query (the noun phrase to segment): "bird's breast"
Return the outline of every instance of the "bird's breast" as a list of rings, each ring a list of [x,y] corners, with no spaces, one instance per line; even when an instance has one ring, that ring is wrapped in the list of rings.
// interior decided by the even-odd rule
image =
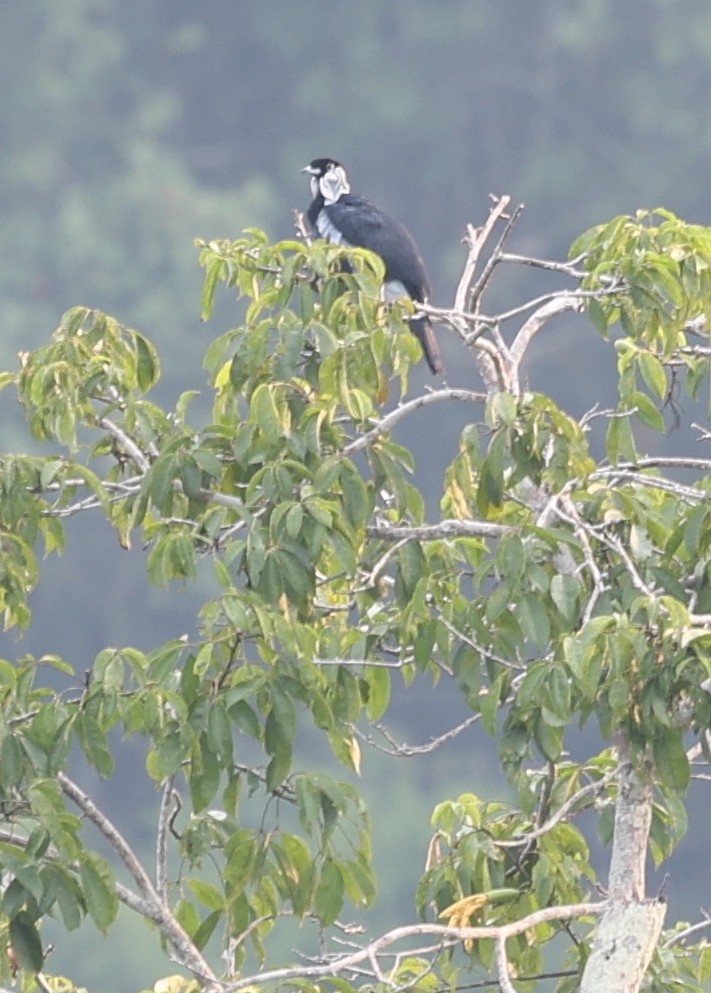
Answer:
[[[322,209],[319,213],[316,219],[316,227],[319,235],[330,243],[341,246],[350,247],[350,243],[344,238],[342,232],[338,229],[329,216],[326,210]]]

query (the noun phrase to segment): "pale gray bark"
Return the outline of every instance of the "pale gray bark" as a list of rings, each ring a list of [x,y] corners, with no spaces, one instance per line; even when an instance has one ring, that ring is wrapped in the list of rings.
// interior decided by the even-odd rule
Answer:
[[[664,902],[658,899],[647,900],[645,896],[645,868],[652,809],[652,781],[633,767],[626,741],[618,743],[619,765],[614,834],[609,876],[609,901],[599,921],[591,954],[582,976],[581,993],[638,993],[661,933],[666,909]]]

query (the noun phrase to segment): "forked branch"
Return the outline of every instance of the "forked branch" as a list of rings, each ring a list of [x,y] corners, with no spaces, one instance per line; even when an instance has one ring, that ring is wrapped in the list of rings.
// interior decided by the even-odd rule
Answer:
[[[173,949],[178,961],[200,979],[214,981],[216,976],[206,960],[187,934],[158,893],[140,860],[117,827],[96,805],[83,790],[61,771],[58,774],[58,781],[62,790],[76,805],[87,819],[95,826],[132,877],[151,911],[149,915]]]

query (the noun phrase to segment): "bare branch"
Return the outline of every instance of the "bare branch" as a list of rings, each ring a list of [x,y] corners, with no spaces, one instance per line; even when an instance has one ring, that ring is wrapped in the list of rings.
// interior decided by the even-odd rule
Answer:
[[[604,791],[611,781],[617,777],[617,769],[615,768],[604,775],[599,779],[579,789],[552,815],[540,826],[510,840],[494,839],[496,847],[509,848],[521,847],[543,836],[564,820],[566,820],[582,800],[589,796],[595,796]]]
[[[299,237],[308,245],[312,245],[312,233],[306,219],[304,212],[297,210],[293,210],[294,226],[298,237]]]
[[[167,906],[160,898],[140,860],[119,830],[78,785],[61,771],[56,775],[61,789],[79,808],[91,823],[96,827],[133,878],[146,901],[152,907],[151,919],[156,922],[164,936],[170,943],[180,963],[197,975],[212,980],[216,978],[211,968]]]
[[[512,362],[517,370],[520,365],[528,347],[536,334],[554,317],[569,311],[579,313],[583,310],[584,306],[579,296],[572,293],[558,294],[557,295],[537,309],[518,331],[510,350]]]
[[[349,953],[330,957],[323,964],[298,966],[268,970],[225,984],[221,993],[237,993],[245,987],[299,978],[316,979],[345,973],[364,962],[372,962],[373,958],[383,954],[394,944],[413,938],[437,936],[441,944],[434,946],[435,951],[467,940],[506,939],[523,933],[543,923],[576,919],[601,915],[607,906],[607,902],[589,902],[578,904],[546,907],[509,924],[457,928],[435,924],[420,924],[400,927],[387,932],[366,946]],[[422,950],[420,946],[407,949],[408,956],[418,955]]]
[[[711,915],[706,911],[701,911],[704,915],[704,920],[689,926],[675,933],[664,942],[664,947],[669,948],[681,943],[691,936],[701,931],[711,928]]]
[[[583,521],[573,501],[563,494],[558,494],[554,500],[550,502],[549,506],[560,518],[571,526],[581,545],[585,564],[593,580],[593,589],[583,612],[582,625],[586,624],[592,616],[596,603],[606,588],[605,578],[599,568],[588,536],[589,526]]]
[[[169,830],[175,808],[174,795],[174,777],[170,776],[165,782],[162,791],[158,822],[156,842],[156,889],[162,902],[167,904],[168,898],[167,853],[167,842]]]
[[[589,479],[608,479],[613,486],[617,481],[631,482],[637,485],[659,490],[670,493],[682,500],[693,503],[698,503],[707,499],[707,494],[701,489],[680,484],[663,477],[647,475],[641,472],[619,466],[608,468],[600,469],[590,474]]]
[[[420,541],[447,540],[462,537],[481,537],[496,538],[518,530],[511,526],[484,521],[446,519],[437,524],[411,525],[392,525],[381,523],[370,525],[366,530],[368,536],[380,538],[389,541],[399,541],[405,538]]]
[[[504,937],[500,935],[496,937],[495,946],[495,956],[499,986],[501,993],[517,993],[511,981],[506,948],[506,941]]]
[[[155,889],[140,860],[121,833],[103,812],[98,808],[84,791],[61,771],[57,775],[58,782],[63,791],[82,811],[87,818],[95,825],[117,855],[136,883],[140,891],[147,897],[156,897]]]
[[[386,551],[377,561],[370,572],[364,576],[364,582],[367,588],[374,586],[390,559],[403,547],[412,539],[404,538],[388,548]]]
[[[102,417],[99,422],[100,426],[116,440],[133,460],[144,475],[150,468],[150,461],[131,437],[127,433],[108,417]]]
[[[368,745],[388,754],[398,757],[410,757],[416,755],[431,753],[444,744],[454,739],[481,719],[481,714],[474,714],[446,732],[432,739],[427,744],[412,746],[398,742],[390,732],[383,726],[378,724],[374,725],[379,732],[389,743],[392,747],[386,748],[378,744],[371,735],[367,735],[356,728],[354,730],[356,735]]]
[[[456,291],[454,309],[463,313],[469,309],[469,294],[479,257],[484,246],[499,219],[504,216],[512,197],[505,195],[495,201],[486,222],[482,227],[477,229],[471,224],[467,225],[467,233],[464,239],[469,246],[469,251],[465,266]]]
[[[342,455],[351,456],[366,448],[383,433],[390,430],[404,418],[414,411],[438,402],[449,400],[458,400],[476,403],[486,403],[486,395],[478,392],[462,389],[446,388],[424,394],[398,406],[392,411],[381,418],[374,428],[345,446],[342,451]]]
[[[508,238],[517,220],[525,206],[520,203],[506,219],[506,223],[495,248],[487,262],[481,275],[469,294],[469,309],[477,309],[478,302],[481,298],[489,283],[493,274],[494,270],[500,259],[503,246]]]
[[[156,920],[154,906],[121,883],[117,881],[114,884],[118,899],[129,909],[151,920]],[[0,841],[23,847],[27,844],[28,840],[27,836],[21,835],[16,831],[0,830]],[[62,858],[59,852],[54,846],[50,845],[44,856],[57,861]],[[71,870],[79,872],[79,862],[71,863]]]
[[[335,658],[331,659],[321,658],[314,658],[312,664],[323,667],[333,666],[356,667],[361,667],[365,666],[377,668],[401,669],[406,662],[402,660],[394,662],[387,662],[378,660],[351,658]]]
[[[480,315],[479,320],[491,323],[497,323],[501,324],[551,303],[563,298],[579,302],[578,308],[569,308],[583,312],[586,300],[596,300],[615,292],[618,288],[601,290],[587,291],[578,289],[562,291],[558,290],[543,294],[539,297],[528,300],[494,316]]]
[[[500,253],[500,260],[502,262],[523,265],[561,273],[570,276],[576,280],[580,280],[586,275],[585,271],[577,268],[577,265],[584,260],[585,254],[581,255],[567,263],[551,260],[542,259],[510,253]]]
[[[481,645],[468,635],[458,629],[440,612],[438,617],[448,631],[458,639],[479,653],[482,658],[492,659],[505,668],[508,668],[520,672],[526,671],[527,665],[522,662],[517,661],[513,661],[495,653]]]

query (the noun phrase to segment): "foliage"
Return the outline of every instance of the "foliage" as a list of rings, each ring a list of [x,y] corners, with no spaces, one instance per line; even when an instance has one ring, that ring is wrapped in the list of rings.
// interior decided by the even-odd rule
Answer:
[[[605,741],[626,740],[639,776],[655,785],[650,842],[655,861],[662,863],[686,830],[683,796],[690,780],[689,734],[708,759],[711,659],[709,468],[708,459],[646,457],[640,450],[649,430],[662,430],[673,387],[696,397],[706,380],[711,234],[664,212],[617,218],[581,237],[565,270],[580,286],[550,299],[587,308],[596,327],[616,338],[619,378],[618,408],[575,420],[546,395],[501,388],[482,393],[444,388],[407,400],[410,369],[421,353],[406,324],[409,304],[387,309],[378,298],[383,266],[369,253],[290,241],[271,244],[261,232],[200,246],[206,318],[222,283],[246,300],[245,323],[213,340],[204,358],[214,398],[210,424],[190,424],[190,391],[169,411],[152,397],[161,369],[150,339],[100,312],[81,307],[66,313],[49,344],[24,356],[20,371],[0,381],[16,389],[34,439],[55,449],[48,456],[3,455],[0,464],[1,606],[6,627],[30,624],[29,595],[39,580],[38,556],[63,550],[65,518],[95,509],[115,528],[121,546],[149,545],[148,574],[155,583],[190,582],[209,561],[220,592],[202,605],[200,637],[172,639],[151,652],[106,646],[83,681],[77,662],[50,655],[0,663],[0,788],[7,827],[1,834],[3,943],[31,984],[44,964],[41,919],[52,915],[73,930],[87,915],[102,933],[111,930],[120,902],[154,923],[176,959],[205,986],[223,954],[225,990],[286,979],[301,988],[356,986],[347,954],[274,973],[274,945],[285,917],[315,923],[322,941],[375,899],[368,811],[352,776],[361,772],[363,728],[384,718],[402,681],[451,679],[474,717],[496,740],[513,799],[504,805],[466,792],[434,809],[430,856],[415,899],[422,922],[445,921],[441,948],[420,952],[413,929],[411,954],[388,961],[372,948],[361,953],[374,984],[431,989],[456,984],[469,969],[499,969],[497,928],[507,925],[506,956],[511,975],[540,976],[548,942],[569,935],[568,962],[577,982],[604,902],[587,902],[597,880],[585,832],[571,820],[584,809],[597,811],[601,835],[609,841],[621,766],[612,746],[578,763],[568,755],[572,725],[593,722]],[[76,749],[102,778],[112,776],[118,735],[144,741],[146,774],[161,788],[155,879],[109,818],[67,773]],[[428,525],[413,457],[393,436],[393,428],[424,404],[448,402],[475,411],[441,483],[441,520]],[[476,303],[466,317],[452,310],[444,319],[467,341],[475,361],[520,362],[536,326],[526,320],[508,345]],[[708,963],[671,935],[654,964],[655,987],[702,982]],[[299,748],[308,723],[349,777],[303,766]],[[605,454],[595,454],[587,431],[594,416],[608,419]],[[107,861],[86,823],[98,830],[114,859]],[[536,917],[551,908],[572,906],[576,913]]]

